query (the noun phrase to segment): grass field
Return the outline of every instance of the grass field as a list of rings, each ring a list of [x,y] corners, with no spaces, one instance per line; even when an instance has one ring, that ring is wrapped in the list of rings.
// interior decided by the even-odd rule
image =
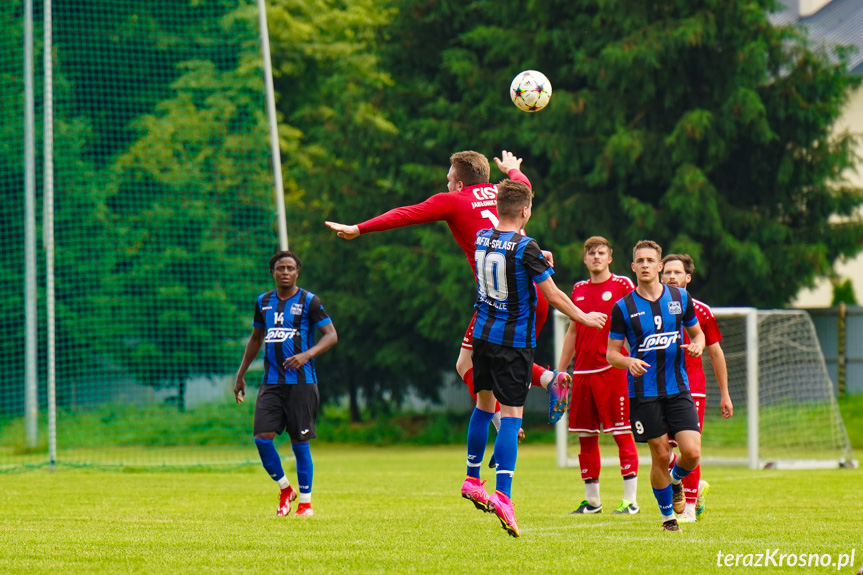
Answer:
[[[702,475],[712,483],[707,518],[676,535],[660,533],[658,510],[649,488],[647,469],[641,468],[639,491],[640,515],[569,516],[584,494],[577,469],[557,469],[552,445],[522,445],[513,491],[522,538],[509,538],[492,515],[483,514],[457,495],[465,471],[463,447],[363,447],[315,443],[312,448],[315,461],[314,519],[275,518],[276,486],[256,464],[231,471],[133,471],[63,470],[52,474],[45,470],[0,475],[0,502],[2,515],[0,573],[447,573],[577,573],[581,574],[726,573],[854,573],[852,567],[718,567],[716,553],[755,554],[778,550],[778,554],[830,554],[832,562],[854,551],[856,567],[863,562],[863,471],[751,471],[740,468],[707,467]],[[622,495],[620,477],[606,467],[602,485],[603,503],[610,512]],[[483,477],[494,480],[486,468]]]

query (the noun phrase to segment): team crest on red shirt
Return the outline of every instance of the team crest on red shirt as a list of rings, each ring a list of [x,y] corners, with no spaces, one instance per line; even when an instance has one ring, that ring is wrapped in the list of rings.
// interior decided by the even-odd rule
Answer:
[[[603,301],[609,301],[612,297],[612,292],[610,291],[606,291],[602,294],[601,298],[602,296]]]

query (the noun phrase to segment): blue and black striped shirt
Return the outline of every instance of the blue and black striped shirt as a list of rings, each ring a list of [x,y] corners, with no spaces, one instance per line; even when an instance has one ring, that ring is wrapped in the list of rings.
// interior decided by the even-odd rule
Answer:
[[[663,285],[663,294],[655,301],[646,300],[633,291],[616,302],[612,310],[609,337],[618,340],[627,339],[630,345],[630,356],[643,360],[651,366],[644,375],[636,377],[628,372],[629,396],[639,398],[672,395],[689,389],[685,363],[685,350],[681,349],[683,328],[693,326],[698,323],[691,297],[685,289]]]
[[[477,315],[473,333],[475,338],[508,347],[523,348],[536,346],[535,325],[535,311],[537,296],[534,282],[539,283],[549,278],[554,273],[535,240],[515,232],[502,232],[492,228],[478,231],[475,246],[477,293],[476,307]]]
[[[274,384],[318,383],[313,358],[298,370],[285,370],[283,363],[289,357],[306,351],[314,345],[316,330],[332,322],[325,311],[322,302],[315,294],[301,288],[294,296],[287,300],[280,300],[275,291],[266,292],[257,298],[253,323],[253,327],[266,330],[264,345],[265,350],[263,384]]]

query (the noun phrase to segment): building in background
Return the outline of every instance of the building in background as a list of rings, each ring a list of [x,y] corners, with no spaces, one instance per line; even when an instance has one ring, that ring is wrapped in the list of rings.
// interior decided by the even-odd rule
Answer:
[[[863,75],[863,0],[779,0],[787,8],[772,15],[770,20],[776,25],[787,25],[796,24],[805,27],[813,44],[842,45],[855,45],[860,51],[850,56],[849,68],[852,74]],[[833,297],[833,282],[828,278],[820,278],[814,288],[801,290],[796,299],[791,303],[792,307],[830,307]],[[857,134],[863,134],[863,86],[851,94],[845,112],[835,126],[836,132],[847,131]],[[863,254],[853,259],[837,261],[834,269],[839,282],[851,281],[857,301],[863,303]],[[848,174],[848,180],[853,185],[863,188],[863,164],[855,172]],[[863,145],[858,153],[863,157]]]

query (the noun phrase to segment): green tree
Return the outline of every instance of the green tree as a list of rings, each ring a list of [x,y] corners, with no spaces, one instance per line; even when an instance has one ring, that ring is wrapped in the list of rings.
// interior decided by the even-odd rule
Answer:
[[[119,356],[141,382],[156,387],[176,387],[179,410],[185,409],[185,381],[192,375],[212,375],[232,373],[242,354],[242,339],[248,336],[254,297],[268,287],[266,263],[276,247],[272,204],[271,179],[267,165],[266,124],[254,6],[247,6],[211,14],[212,21],[188,23],[190,27],[208,32],[196,39],[204,47],[226,42],[236,50],[229,59],[195,59],[177,63],[177,77],[170,86],[173,97],[160,102],[151,114],[140,116],[131,127],[140,137],[114,161],[108,206],[118,255],[107,282],[124,305],[124,315],[136,320],[123,323]]]
[[[447,296],[453,275],[445,271],[456,266],[466,267],[434,243],[413,242],[411,232],[391,232],[383,238],[368,237],[347,244],[324,226],[324,220],[353,221],[370,217],[402,200],[394,195],[391,177],[401,139],[385,111],[391,109],[392,82],[378,62],[382,30],[393,14],[371,0],[301,2],[285,0],[274,3],[269,13],[279,107],[285,122],[302,133],[302,154],[286,156],[286,169],[299,186],[287,194],[291,247],[305,259],[300,283],[321,295],[339,331],[340,343],[317,365],[323,379],[322,394],[330,399],[347,393],[354,419],[360,418],[358,397],[365,396],[373,413],[387,413],[402,400],[411,387],[424,396],[436,397],[442,366],[455,364],[453,310],[438,303]],[[440,166],[434,178],[442,189],[444,180]],[[414,263],[405,271],[403,261]]]
[[[103,248],[109,244],[107,228],[101,208],[105,195],[101,184],[103,180],[87,147],[94,137],[89,119],[67,104],[72,98],[74,88],[64,49],[57,48],[54,59],[54,164],[55,292],[56,362],[65,369],[57,369],[57,402],[60,407],[76,407],[80,398],[78,387],[83,374],[91,373],[105,356],[101,354],[106,347],[98,329],[109,321],[111,314],[93,304],[100,299],[101,271],[110,266],[110,253]],[[0,126],[0,194],[3,207],[0,213],[4,246],[0,276],[4,296],[0,301],[4,338],[0,351],[4,360],[3,370],[14,399],[8,404],[17,404],[23,379],[24,339],[24,311],[28,306],[38,317],[38,369],[44,382],[47,349],[45,323],[45,254],[42,241],[42,100],[41,31],[38,4],[34,16],[34,69],[36,213],[36,275],[39,288],[36,301],[24,301],[24,150],[23,11],[21,6],[8,5],[0,10],[0,46],[4,55],[0,62],[1,75],[0,106],[6,119]]]
[[[813,49],[798,30],[771,27],[766,12],[778,6],[771,0],[680,0],[658,3],[621,0],[528,3],[430,3],[405,0],[392,29],[394,44],[387,60],[405,110],[395,115],[400,134],[417,134],[410,151],[474,146],[485,151],[507,146],[526,156],[525,171],[536,180],[537,208],[529,232],[558,253],[562,266],[578,268],[580,242],[590,234],[606,234],[619,248],[618,269],[628,270],[626,249],[643,236],[661,241],[667,251],[688,251],[698,262],[698,294],[715,304],[782,306],[816,277],[828,273],[837,257],[856,254],[863,232],[856,210],[863,196],[843,180],[843,171],[854,165],[853,136],[830,132],[851,90],[860,83],[846,71],[846,50]],[[536,68],[550,76],[555,92],[550,108],[535,115],[520,113],[508,101],[505,89],[518,70]]]
[[[7,396],[23,396],[24,366],[24,189],[24,123],[23,44],[22,7],[8,3],[0,7],[0,76],[0,113],[4,119],[0,124],[0,237],[4,246],[0,256],[0,327],[4,336],[0,342],[0,355],[3,359],[3,368],[0,377],[0,388],[7,392]],[[3,411],[22,412],[23,399],[12,406],[4,402]]]

